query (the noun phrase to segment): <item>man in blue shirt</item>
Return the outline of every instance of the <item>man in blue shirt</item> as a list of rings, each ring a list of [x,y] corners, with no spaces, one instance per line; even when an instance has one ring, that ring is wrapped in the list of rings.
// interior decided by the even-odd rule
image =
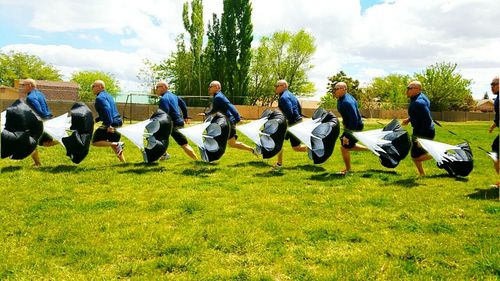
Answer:
[[[178,145],[180,145],[186,154],[194,160],[199,160],[195,153],[192,147],[188,143],[188,141],[185,136],[181,134],[178,130],[184,127],[184,123],[190,124],[189,123],[187,107],[184,101],[173,93],[169,91],[169,85],[164,81],[159,81],[156,85],[156,94],[161,97],[159,103],[159,108],[167,113],[171,118],[174,126],[173,127],[171,135],[174,139]],[[160,159],[165,159],[169,156],[166,154]],[[179,110],[179,109],[182,111],[182,116]]]
[[[258,156],[257,152],[251,147],[241,142],[237,141],[238,136],[236,133],[236,125],[240,120],[240,116],[234,105],[230,103],[226,96],[221,92],[221,83],[217,81],[213,81],[209,84],[208,93],[213,97],[212,102],[212,107],[210,111],[203,114],[206,115],[212,114],[216,112],[220,112],[228,118],[230,122],[230,132],[228,138],[228,143],[231,147],[251,152],[253,155]]]
[[[410,103],[408,109],[408,113],[409,117],[403,121],[403,125],[406,125],[411,122],[413,129],[411,156],[416,166],[420,177],[425,175],[422,162],[433,158],[419,145],[416,139],[421,138],[433,140],[435,136],[435,129],[430,110],[430,102],[427,96],[422,91],[422,84],[418,81],[412,81],[407,87],[406,95],[410,98]]]
[[[301,107],[299,102],[295,95],[291,93],[288,89],[288,84],[286,80],[278,80],[275,85],[275,93],[279,95],[278,104],[279,109],[283,114],[287,120],[288,126],[291,126],[302,121],[302,116]],[[293,150],[299,152],[306,152],[308,147],[301,145],[301,141],[292,134],[287,131],[285,139],[289,139]],[[280,169],[283,164],[283,149],[277,154],[277,162],[274,166],[275,169]]]
[[[490,126],[489,131],[489,133],[493,133],[494,129],[499,127],[499,76],[495,76],[490,84],[492,92],[496,97],[494,101],[494,111],[495,109],[494,123]],[[497,176],[499,173],[499,136],[497,133],[497,135],[493,142],[492,147],[492,151],[496,152],[497,156],[496,160],[494,162],[494,166]],[[497,181],[495,185],[497,188],[500,186],[500,182]]]
[[[355,98],[351,94],[347,93],[347,84],[343,82],[337,82],[334,87],[334,96],[338,99],[337,110],[342,117],[342,121],[344,128],[344,132],[340,138],[341,144],[341,152],[346,168],[339,173],[346,175],[351,169],[350,151],[364,151],[368,148],[357,143],[359,141],[353,136],[352,132],[361,131],[364,126],[357,102]]]
[[[25,79],[22,83],[23,91],[26,95],[26,102],[43,120],[47,120],[51,118],[52,114],[48,107],[45,96],[42,92],[37,89],[37,85],[35,80],[31,79]],[[44,132],[40,138],[38,143],[40,146],[49,147],[57,144],[58,142],[52,139],[48,134]],[[37,167],[41,166],[41,163],[38,151],[36,148],[31,155],[34,162],[34,166]]]
[[[122,126],[122,120],[112,96],[105,91],[105,83],[101,80],[96,80],[92,85],[92,92],[96,95],[95,104],[95,108],[98,114],[98,116],[95,121],[97,122],[102,121],[102,126],[96,129],[93,137],[92,144],[97,147],[111,147],[118,157],[121,162],[125,162],[125,158],[123,153],[124,143],[119,141],[121,136],[114,128]]]

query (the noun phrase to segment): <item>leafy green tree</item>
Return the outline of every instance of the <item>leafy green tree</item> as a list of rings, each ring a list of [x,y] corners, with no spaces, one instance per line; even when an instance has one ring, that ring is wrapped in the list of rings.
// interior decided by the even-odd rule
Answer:
[[[259,101],[264,104],[269,104],[276,100],[277,96],[275,95],[273,86],[278,79],[285,79],[288,83],[291,91],[300,96],[307,96],[315,92],[314,85],[308,80],[307,73],[312,67],[310,63],[312,57],[316,49],[314,42],[314,37],[303,30],[294,34],[286,31],[274,33],[271,37],[261,37],[260,44],[254,51],[254,55],[258,57],[252,61],[250,76],[249,99],[251,103],[255,103]]]
[[[46,63],[36,56],[27,53],[11,51],[6,53],[0,52],[0,85],[4,85],[12,87],[14,86],[14,80],[19,79],[31,78],[37,80],[61,81],[61,75],[57,69],[51,65]]]
[[[217,80],[223,85],[225,85],[224,53],[224,43],[222,34],[221,23],[216,14],[214,13],[212,18],[212,22],[208,24],[207,33],[207,45],[204,52],[204,61],[207,68],[206,75],[209,81]]]
[[[203,80],[202,65],[202,51],[204,30],[203,13],[203,7],[202,0],[193,0],[191,3],[191,17],[189,17],[189,6],[187,2],[184,3],[183,10],[183,21],[185,29],[189,33],[190,37],[190,41],[192,60],[192,69],[191,73],[194,74],[194,79],[197,83],[196,91],[201,97],[202,93],[202,84]]]
[[[354,96],[358,102],[358,104],[361,108],[362,104],[360,97],[361,97],[362,92],[359,86],[359,81],[352,78],[342,71],[339,71],[338,73],[328,78],[329,81],[327,85],[327,94],[322,97],[321,98],[320,106],[330,109],[336,109],[337,103],[337,99],[333,96],[335,91],[334,89],[336,84],[339,82],[343,82],[347,84],[347,92]]]
[[[389,109],[399,109],[407,107],[408,101],[406,94],[406,89],[407,85],[411,82],[412,78],[408,75],[398,74],[390,74],[384,77],[375,77],[367,88],[366,95],[371,97],[372,99],[376,99],[380,101],[382,105],[382,108]]]
[[[421,73],[416,73],[414,77],[422,83],[423,90],[429,98],[431,102],[431,111],[457,110],[468,110],[474,106],[474,102],[470,88],[472,80],[463,78],[462,75],[456,72],[457,64],[443,62],[429,66]]]
[[[79,96],[81,101],[87,102],[95,99],[95,95],[93,94],[91,86],[95,80],[101,80],[105,83],[106,91],[115,97],[120,91],[119,82],[114,78],[112,74],[106,73],[99,71],[80,71],[72,74],[71,78],[70,80],[75,82],[80,85]]]
[[[225,83],[223,87],[226,94],[234,103],[239,104],[245,101],[241,98],[236,99],[235,97],[242,97],[247,95],[248,89],[248,76],[251,60],[251,44],[253,40],[253,25],[251,22],[251,17],[252,9],[250,0],[224,0],[223,5],[223,12],[221,20],[221,24],[222,36],[224,44],[224,49]]]

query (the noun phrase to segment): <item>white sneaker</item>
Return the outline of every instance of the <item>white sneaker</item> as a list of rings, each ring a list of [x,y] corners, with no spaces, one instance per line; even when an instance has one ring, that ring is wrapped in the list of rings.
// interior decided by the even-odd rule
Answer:
[[[124,142],[117,142],[117,148],[116,153],[119,157],[123,152],[125,143],[124,145]]]
[[[162,161],[164,161],[170,159],[171,157],[169,153],[165,153],[165,154],[161,156],[159,160]]]

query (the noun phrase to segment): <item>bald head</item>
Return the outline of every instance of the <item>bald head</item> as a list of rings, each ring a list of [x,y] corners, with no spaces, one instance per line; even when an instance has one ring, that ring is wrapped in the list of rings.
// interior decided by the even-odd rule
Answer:
[[[493,94],[498,95],[499,93],[499,76],[495,76],[492,80],[491,84],[489,85],[491,85],[491,89]]]
[[[344,82],[337,82],[334,87],[334,93],[333,93],[336,98],[340,98],[344,96],[347,92],[347,84]]]
[[[101,92],[105,90],[105,85],[104,81],[100,80],[95,80],[92,85],[92,92],[96,95],[97,95]]]
[[[37,85],[36,86],[36,81],[33,79],[29,78],[24,80],[23,79],[22,86],[21,84],[24,93],[26,94],[30,93],[33,89],[36,89]]]
[[[161,80],[157,82],[155,87],[155,91],[157,95],[161,96],[168,91],[169,87],[168,83],[166,81],[162,80]]]
[[[277,94],[281,94],[286,90],[288,89],[288,85],[287,81],[282,79],[283,80],[278,80],[275,85],[275,93]]]
[[[422,86],[421,82],[415,80],[415,81],[410,82],[407,87],[407,89],[406,91],[407,97],[413,97],[419,95],[422,89]]]
[[[221,83],[218,81],[214,80],[209,84],[209,88],[208,91],[211,96],[213,96],[221,90]]]

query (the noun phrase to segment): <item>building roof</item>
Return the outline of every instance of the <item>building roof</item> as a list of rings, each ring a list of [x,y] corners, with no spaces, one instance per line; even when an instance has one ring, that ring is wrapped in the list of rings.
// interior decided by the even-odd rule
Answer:
[[[494,105],[494,101],[489,99],[485,99],[481,100],[477,102],[477,106],[480,106],[484,104],[489,104]]]
[[[37,84],[37,87],[42,87],[61,88],[67,88],[78,89],[80,88],[79,84],[75,82],[57,81],[37,80],[35,80]],[[26,80],[24,79],[19,79],[19,85],[23,83]]]

